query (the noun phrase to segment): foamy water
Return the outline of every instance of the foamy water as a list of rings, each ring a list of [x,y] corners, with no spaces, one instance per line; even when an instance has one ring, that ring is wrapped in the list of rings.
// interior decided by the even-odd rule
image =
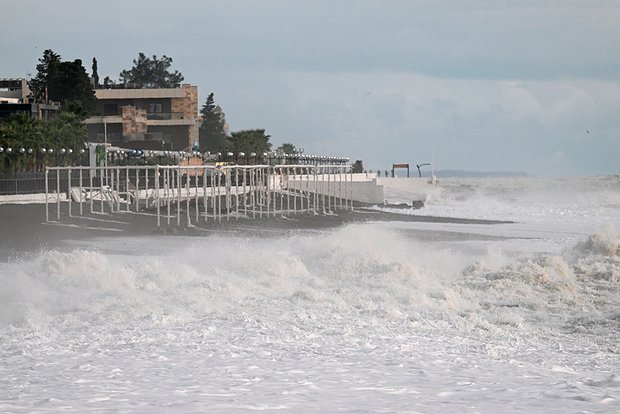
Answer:
[[[296,235],[234,234],[204,237],[110,238],[72,243],[59,249],[0,263],[0,412],[249,412],[259,410],[289,412],[418,412],[422,413],[571,412],[620,412],[620,208],[618,177],[565,179],[463,179],[442,182],[424,209],[403,213],[514,220],[513,224],[487,225],[396,222],[358,224],[327,231],[302,232]]]

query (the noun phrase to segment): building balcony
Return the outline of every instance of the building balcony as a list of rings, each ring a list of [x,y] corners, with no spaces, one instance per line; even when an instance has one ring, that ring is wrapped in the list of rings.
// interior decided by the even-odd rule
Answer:
[[[122,124],[123,121],[121,116],[103,116],[97,115],[99,116],[92,116],[83,121],[86,124]]]
[[[147,116],[146,126],[190,126],[196,124],[196,119],[190,119],[181,117],[177,118],[172,117],[170,118],[164,118],[160,117],[152,118],[149,116]]]
[[[150,112],[152,113],[147,113],[146,118],[147,116],[147,120],[170,120],[183,119],[185,115],[181,112],[173,112],[169,113],[161,112]]]
[[[146,118],[146,125],[151,126],[192,126],[196,124],[196,119],[192,119],[184,118],[180,112],[178,115],[172,114],[158,113],[156,114],[148,114]],[[103,124],[123,124],[123,118],[120,116],[91,116],[84,121],[84,124],[90,125]],[[159,115],[157,116],[150,116],[152,115]]]

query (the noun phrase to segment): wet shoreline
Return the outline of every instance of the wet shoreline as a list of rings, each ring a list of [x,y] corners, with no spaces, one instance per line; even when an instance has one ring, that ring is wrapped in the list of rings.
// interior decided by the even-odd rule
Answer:
[[[23,251],[42,250],[56,247],[68,240],[79,240],[88,238],[161,235],[206,236],[219,233],[254,234],[261,236],[271,234],[281,235],[296,232],[328,229],[351,224],[378,221],[388,221],[469,224],[495,224],[508,223],[504,221],[479,220],[399,214],[360,207],[353,210],[324,215],[300,214],[285,217],[248,219],[244,218],[224,220],[220,222],[209,222],[198,227],[184,225],[176,226],[176,217],[171,219],[171,226],[163,219],[161,227],[157,228],[156,217],[148,212],[143,213],[121,212],[110,214],[87,214],[70,217],[64,211],[59,221],[54,209],[50,209],[50,223],[45,221],[45,204],[0,204],[0,258],[10,256]]]

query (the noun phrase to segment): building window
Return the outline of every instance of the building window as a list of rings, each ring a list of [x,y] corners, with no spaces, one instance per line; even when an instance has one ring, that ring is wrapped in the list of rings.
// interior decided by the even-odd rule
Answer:
[[[161,113],[163,112],[162,105],[161,103],[150,103],[148,112],[151,113]]]
[[[119,113],[117,104],[105,104],[104,107],[104,115],[108,116],[113,115],[118,115]]]

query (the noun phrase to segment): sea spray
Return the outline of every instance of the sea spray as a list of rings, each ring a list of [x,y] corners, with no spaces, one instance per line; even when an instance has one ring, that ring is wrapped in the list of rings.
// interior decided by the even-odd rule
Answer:
[[[422,208],[406,210],[401,209],[379,208],[400,214],[423,215],[537,223],[546,227],[551,226],[569,230],[565,225],[568,221],[575,231],[586,227],[588,232],[592,232],[591,224],[595,222],[601,227],[607,224],[620,225],[620,176],[597,176],[591,177],[551,178],[539,177],[467,178],[442,178],[435,189],[427,194],[427,198]],[[391,205],[410,201],[411,195],[403,191],[392,192],[386,187],[384,195]]]
[[[481,257],[449,249],[438,250],[378,224],[359,224],[320,234],[304,234],[270,240],[242,237],[180,238],[186,245],[156,256],[125,254],[109,254],[81,249],[68,252],[48,251],[32,261],[3,263],[2,321],[4,325],[39,325],[56,320],[89,323],[94,320],[121,323],[146,317],[181,321],[242,311],[272,316],[293,308],[312,313],[319,318],[337,315],[354,323],[358,320],[386,326],[404,318],[460,324],[472,316],[500,325],[506,323],[497,320],[497,312],[520,309],[521,316],[513,315],[511,325],[538,329],[541,315],[559,320],[568,309],[595,309],[605,295],[618,295],[618,286],[610,292],[600,292],[595,296],[583,294],[589,287],[588,277],[616,283],[618,279],[618,258],[598,255],[600,248],[576,247],[584,256],[577,259],[555,255],[538,255],[510,260],[492,251]],[[591,240],[599,240],[601,236],[593,235]]]
[[[600,255],[612,257],[616,256],[620,256],[620,235],[613,225],[606,225],[601,231],[591,235],[584,241],[578,243],[573,250],[576,254],[584,256],[593,255]]]

